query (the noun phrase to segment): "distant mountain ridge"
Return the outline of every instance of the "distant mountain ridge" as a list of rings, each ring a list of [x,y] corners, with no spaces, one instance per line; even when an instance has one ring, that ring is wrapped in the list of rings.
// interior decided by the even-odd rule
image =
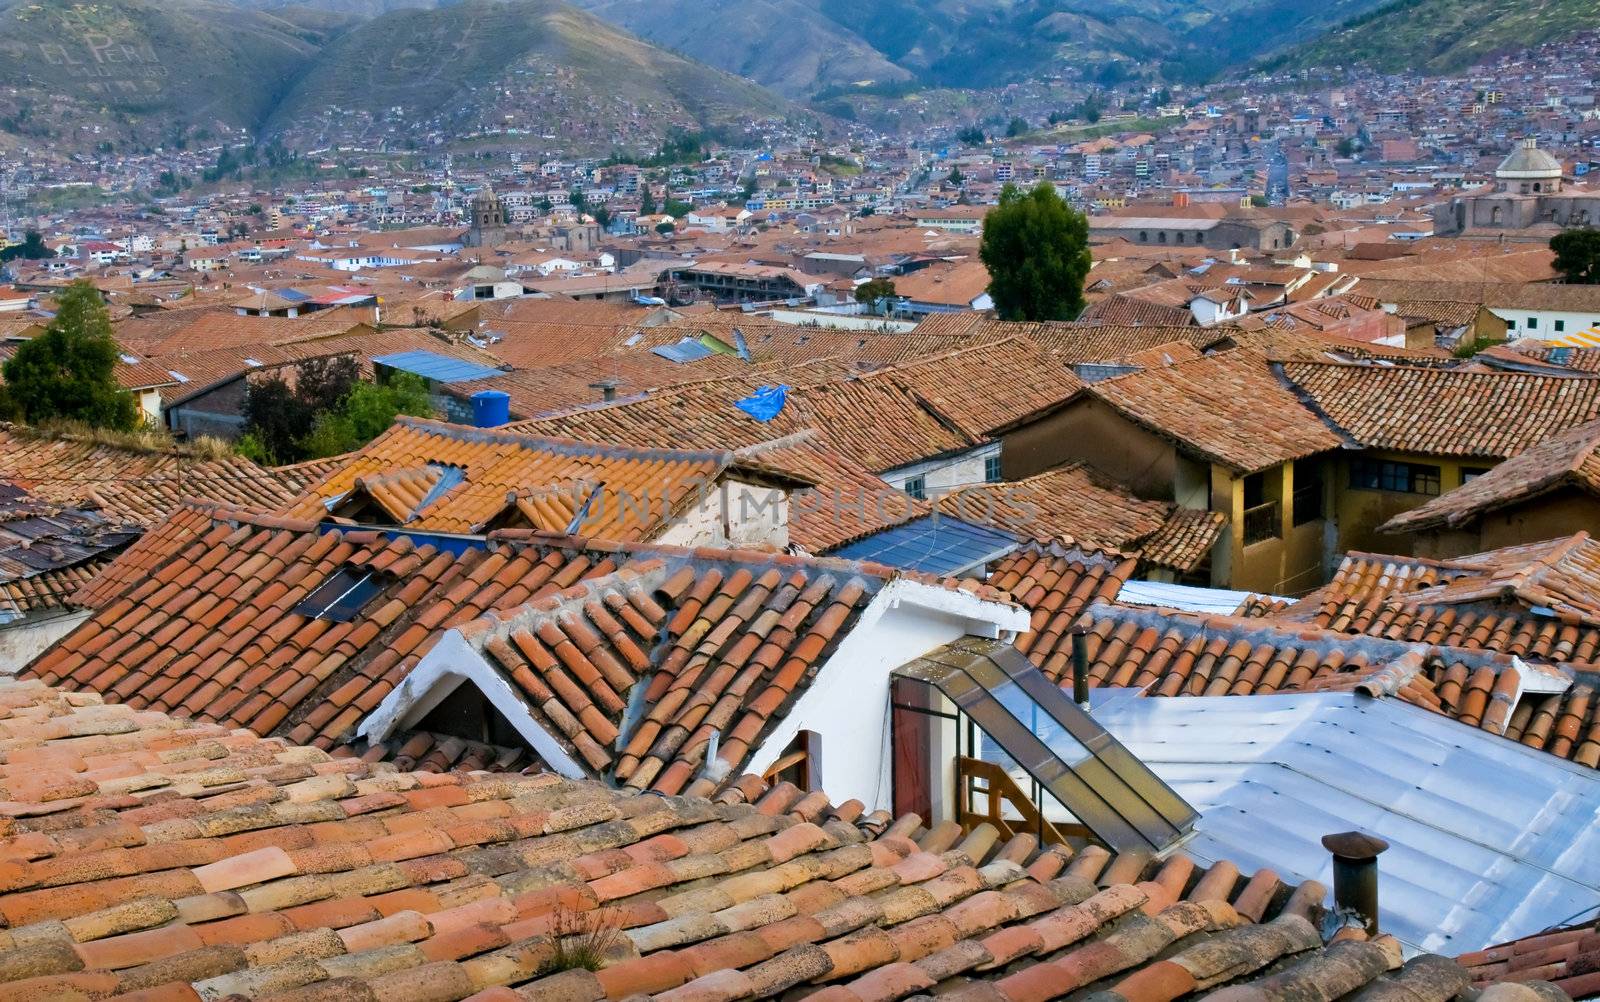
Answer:
[[[758,85],[648,44],[562,0],[317,0],[313,3],[278,4],[269,0],[0,0],[0,146],[72,150],[107,144],[140,148],[181,145],[190,133],[205,143],[235,131],[307,142],[353,137],[389,144],[490,133],[521,125],[554,146],[605,153],[624,141],[648,144],[651,134],[797,114],[798,109]]]

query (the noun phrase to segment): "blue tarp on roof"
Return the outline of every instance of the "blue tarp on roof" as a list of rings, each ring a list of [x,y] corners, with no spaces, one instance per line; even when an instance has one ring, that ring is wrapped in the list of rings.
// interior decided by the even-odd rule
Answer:
[[[448,383],[474,381],[501,375],[499,370],[424,350],[414,350],[373,358],[374,364],[411,373],[435,382]]]
[[[770,422],[778,416],[785,406],[788,387],[784,385],[762,387],[749,397],[736,402],[735,406],[758,421],[764,423]]]
[[[878,563],[893,567],[939,575],[956,575],[978,568],[1009,553],[1021,544],[1017,536],[996,529],[942,516],[927,516],[882,531],[837,550],[830,556]]]

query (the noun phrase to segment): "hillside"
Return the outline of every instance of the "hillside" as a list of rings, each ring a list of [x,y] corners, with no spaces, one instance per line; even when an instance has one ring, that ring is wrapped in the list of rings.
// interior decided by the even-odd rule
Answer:
[[[551,147],[605,153],[618,147],[645,148],[672,131],[797,113],[795,108],[760,86],[656,48],[560,0],[309,0],[281,6],[276,0],[0,0],[0,150],[46,150],[55,155],[97,147],[134,151],[242,139],[251,134],[320,146],[342,139],[415,146],[517,129]]]
[[[310,142],[337,129],[341,135],[400,143],[441,134],[472,135],[521,126],[551,142],[599,150],[639,138],[639,132],[712,126],[755,117],[789,115],[794,109],[759,86],[649,45],[560,0],[467,0],[438,10],[401,10],[360,24],[330,44],[271,115],[266,129]]]
[[[308,10],[244,11],[214,0],[105,0],[90,5],[61,0],[14,0],[0,4],[0,140],[9,132],[12,144],[73,148],[107,141],[149,148],[195,130],[249,129],[262,120],[331,38],[348,26],[348,19]]]
[[[1136,70],[1161,70],[1170,77],[1199,78],[1212,75],[1237,60],[1249,60],[1287,44],[1302,42],[1380,4],[1383,0],[742,0],[579,0],[591,10],[652,41],[795,94],[815,93],[865,81],[892,82],[907,74],[932,87],[988,87],[1120,60]],[[807,58],[821,63],[807,81]],[[835,53],[839,63],[830,66],[820,54]]]
[[[576,0],[579,6],[658,45],[744,77],[797,100],[834,87],[908,80],[912,75],[866,41],[804,0]],[[774,31],[781,31],[781,39],[774,38]]]
[[[1600,22],[1600,0],[1400,0],[1339,26],[1315,41],[1284,53],[1271,64],[1330,66],[1368,65],[1383,70],[1412,69],[1421,72],[1450,72],[1466,68],[1496,54],[1558,40],[1591,30]]]

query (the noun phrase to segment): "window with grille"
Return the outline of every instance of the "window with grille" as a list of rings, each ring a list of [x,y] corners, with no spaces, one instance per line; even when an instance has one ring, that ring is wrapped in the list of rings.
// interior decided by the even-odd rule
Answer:
[[[1350,485],[1351,489],[1374,490],[1435,496],[1441,494],[1441,470],[1439,466],[1366,459],[1352,460],[1350,467]]]

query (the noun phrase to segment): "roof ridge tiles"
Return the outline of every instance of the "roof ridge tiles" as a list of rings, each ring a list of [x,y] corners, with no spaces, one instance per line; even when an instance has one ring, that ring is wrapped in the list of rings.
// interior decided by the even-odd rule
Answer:
[[[1082,620],[1091,623],[1105,621],[1145,628],[1179,629],[1197,636],[1215,631],[1215,638],[1250,643],[1286,641],[1297,647],[1325,654],[1336,654],[1346,661],[1349,653],[1365,653],[1383,658],[1380,667],[1418,657],[1425,661],[1433,659],[1466,665],[1469,669],[1484,668],[1499,671],[1515,670],[1516,656],[1498,652],[1398,640],[1362,634],[1355,635],[1301,623],[1280,624],[1269,617],[1242,617],[1212,613],[1188,613],[1103,602],[1098,602],[1083,611]],[[1567,674],[1569,666],[1550,666],[1552,670]]]
[[[606,595],[624,594],[630,590],[642,588],[653,590],[668,580],[669,568],[665,561],[658,559],[619,568],[608,574],[580,582],[555,593],[543,596],[509,609],[492,609],[455,628],[470,645],[481,649],[485,644],[566,614],[582,611],[582,606]]]
[[[506,431],[502,429],[485,429],[435,420],[402,415],[396,419],[395,425],[426,433],[478,443],[498,443],[546,448],[560,455],[594,455],[617,458],[660,460],[665,459],[688,459],[717,462],[725,468],[734,461],[735,454],[727,450],[684,450],[597,443],[555,436],[537,435],[521,431]]]

